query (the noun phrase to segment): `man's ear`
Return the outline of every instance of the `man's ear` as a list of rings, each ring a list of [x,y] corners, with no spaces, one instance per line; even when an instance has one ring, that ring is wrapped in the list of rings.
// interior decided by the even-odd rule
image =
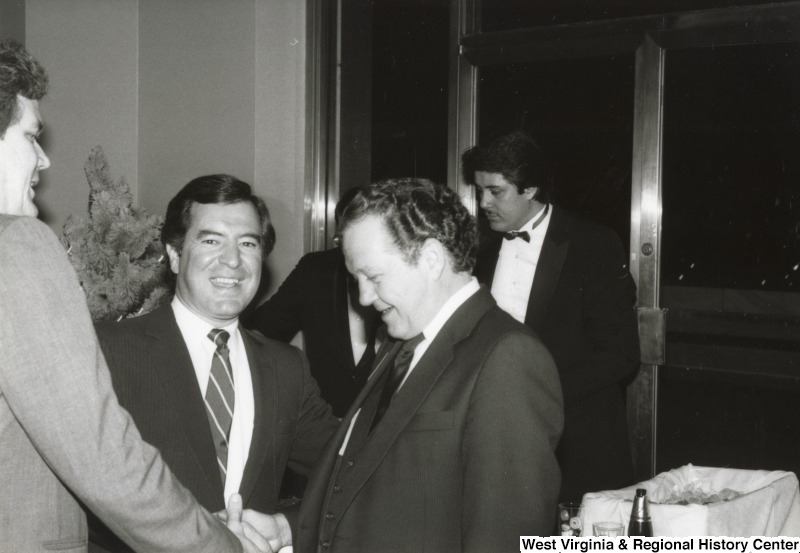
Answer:
[[[530,201],[531,200],[535,197],[538,192],[538,187],[529,187],[524,190],[523,194],[526,198],[526,199]]]
[[[424,265],[425,269],[437,280],[442,273],[448,260],[447,252],[441,242],[433,238],[428,238],[423,244],[420,251],[419,263]]]
[[[169,259],[170,264],[170,268],[173,273],[177,275],[179,273],[180,257],[180,253],[174,248],[167,243],[166,248]]]

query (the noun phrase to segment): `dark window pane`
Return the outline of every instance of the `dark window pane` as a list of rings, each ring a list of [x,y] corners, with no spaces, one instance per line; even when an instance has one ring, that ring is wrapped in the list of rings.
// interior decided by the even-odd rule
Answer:
[[[791,293],[789,298],[774,302],[776,311],[782,313],[787,301],[796,301],[800,285],[800,96],[800,46],[779,44],[668,51],[665,78],[663,195],[662,282],[665,286],[725,289],[730,297],[758,299],[749,291]]]
[[[729,7],[777,3],[772,0],[608,0],[601,2],[594,0],[483,0],[481,4],[481,30],[485,32],[554,25],[629,17],[644,16]]]
[[[448,76],[449,0],[376,0],[373,5],[373,60],[372,179],[415,176],[429,178],[443,184],[447,177],[448,101]]]
[[[657,468],[662,471],[688,462],[708,465],[797,471],[800,467],[797,449],[800,349],[800,155],[800,47],[794,43],[677,50],[666,53],[664,122],[661,305],[667,308],[667,366],[659,370]]]
[[[712,466],[750,469],[800,471],[800,420],[796,408],[800,400],[800,381],[796,379],[754,375],[739,375],[667,366],[659,370],[659,396],[657,441],[658,447],[657,472],[665,471],[690,463],[700,466]]]
[[[520,129],[530,132],[547,155],[554,173],[554,202],[613,228],[628,248],[630,227],[630,195],[632,152],[634,57],[630,56],[598,58],[485,67],[480,70],[479,99],[479,129],[482,142],[496,135]]]

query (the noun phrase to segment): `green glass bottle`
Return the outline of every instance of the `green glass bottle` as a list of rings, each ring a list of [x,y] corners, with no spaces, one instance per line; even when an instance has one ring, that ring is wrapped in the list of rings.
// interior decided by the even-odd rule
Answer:
[[[628,531],[628,536],[653,537],[653,531],[651,518],[649,512],[649,501],[646,493],[646,489],[638,488],[633,503]]]

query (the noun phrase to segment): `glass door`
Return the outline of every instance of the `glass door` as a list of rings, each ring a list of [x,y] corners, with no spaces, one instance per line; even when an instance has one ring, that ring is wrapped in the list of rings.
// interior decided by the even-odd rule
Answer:
[[[792,43],[675,49],[665,54],[661,306],[666,309],[666,363],[658,373],[657,450],[656,468],[659,472],[690,462],[701,465],[800,471],[800,300],[800,45]]]

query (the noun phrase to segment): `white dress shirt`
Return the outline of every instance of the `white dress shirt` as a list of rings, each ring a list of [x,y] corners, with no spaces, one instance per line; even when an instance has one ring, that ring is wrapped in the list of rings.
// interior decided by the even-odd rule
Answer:
[[[357,364],[365,352],[368,344],[368,340],[367,331],[364,318],[355,308],[353,304],[354,299],[348,289],[346,293],[346,298],[348,309],[348,320],[351,340],[351,344],[354,362]],[[371,306],[367,309],[373,309]]]
[[[224,496],[226,506],[231,495],[239,491],[251,444],[254,424],[254,394],[249,364],[237,320],[227,326],[217,327],[227,331],[231,335],[228,341],[229,357],[233,373],[235,401],[230,433]],[[189,351],[201,393],[204,398],[208,382],[213,356],[217,346],[207,337],[213,327],[192,312],[175,296],[171,304],[177,323]]]
[[[528,232],[530,236],[530,243],[518,238],[510,240],[503,239],[492,282],[491,293],[497,302],[498,306],[520,322],[524,323],[530,294],[544,240],[550,221],[552,210],[548,210],[542,221],[532,231],[531,229],[542,213],[541,211],[518,230]]]

